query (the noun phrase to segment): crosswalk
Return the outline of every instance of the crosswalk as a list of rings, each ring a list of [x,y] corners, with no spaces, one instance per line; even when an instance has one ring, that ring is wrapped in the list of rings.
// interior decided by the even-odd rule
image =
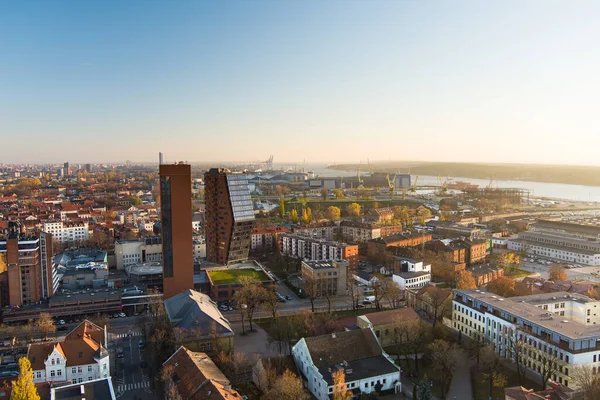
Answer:
[[[113,334],[113,339],[126,338],[131,336],[135,337],[142,336],[142,333],[140,332],[130,332],[132,333],[127,333]]]
[[[140,382],[122,385],[118,385],[117,390],[118,393],[122,393],[127,391],[141,389],[145,389],[150,388],[150,382],[146,381],[144,382]]]

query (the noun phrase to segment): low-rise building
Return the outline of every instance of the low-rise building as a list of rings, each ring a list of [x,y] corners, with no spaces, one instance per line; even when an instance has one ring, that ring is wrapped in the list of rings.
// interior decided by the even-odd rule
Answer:
[[[383,254],[388,247],[412,247],[422,245],[422,244],[432,240],[432,234],[427,232],[418,233],[404,232],[406,233],[401,233],[369,240],[367,245],[368,255],[371,257],[377,257],[377,255]]]
[[[227,378],[206,353],[191,351],[182,345],[180,348],[163,363],[163,368],[167,367],[171,368],[173,382],[181,398],[188,400],[205,400],[209,399],[222,400],[242,400],[243,398],[238,391],[232,388],[231,382]]]
[[[87,382],[110,377],[110,357],[107,348],[107,336],[104,329],[84,319],[81,324],[68,334],[63,341],[57,342],[33,344],[29,344],[27,356],[32,366],[34,383],[48,382],[53,383],[61,382],[78,383]]]
[[[451,317],[453,289],[447,288],[440,288],[430,284],[427,285],[417,290],[405,290],[405,300],[407,305],[415,310],[419,314],[431,320],[437,320],[441,317]]]
[[[217,306],[207,295],[191,290],[187,290],[164,301],[165,309],[178,338],[178,341],[188,348],[197,351],[205,352],[211,354],[217,354],[221,351],[228,352],[233,351],[233,345],[234,333],[227,319],[222,315]]]
[[[116,400],[116,395],[110,375],[109,377],[67,385],[54,387],[50,388],[50,400],[76,400],[97,399]]]
[[[400,368],[396,366],[388,354],[383,351],[372,329],[365,328],[313,337],[302,338],[292,349],[292,354],[297,367],[305,380],[308,389],[318,400],[329,400],[333,392],[333,373],[340,369],[344,371],[346,388],[356,394],[389,391],[397,393],[401,392]]]
[[[242,262],[232,263],[226,266],[220,265],[203,268],[207,275],[210,292],[210,296],[216,301],[224,301],[232,299],[236,289],[240,286],[241,278],[244,277],[264,286],[269,287],[275,284],[274,278],[261,264],[254,260],[248,260]]]
[[[398,343],[401,338],[400,327],[414,321],[418,321],[419,317],[413,308],[403,308],[366,314],[357,317],[357,326],[362,329],[367,328],[372,328],[380,344],[384,347]]]
[[[149,262],[162,262],[162,244],[161,237],[157,236],[153,236],[151,237],[146,237],[134,240],[120,240],[115,243],[115,259],[117,270],[124,270],[127,266],[132,265]]]
[[[471,265],[482,262],[485,258],[487,254],[487,241],[483,239],[460,239],[453,242],[465,248],[466,264]]]
[[[482,338],[494,346],[495,351],[502,357],[521,364],[534,373],[540,374],[550,362],[558,368],[550,375],[552,380],[568,387],[576,385],[573,374],[575,367],[598,368],[600,352],[600,302],[583,295],[560,292],[505,298],[480,290],[454,290],[452,326],[464,335],[477,339]]]
[[[334,260],[330,261],[303,261],[301,264],[301,275],[303,287],[306,292],[313,290],[316,297],[333,296],[346,294],[347,278],[349,271],[349,262],[342,260]],[[314,285],[309,288],[306,285]]]
[[[496,265],[491,264],[481,264],[470,267],[466,269],[468,271],[472,273],[475,282],[478,287],[485,285],[491,281],[504,276],[504,269]]]
[[[394,263],[397,267],[398,271],[392,275],[392,279],[402,290],[407,289],[417,289],[423,287],[431,281],[431,265],[414,259],[401,257],[397,257]]]

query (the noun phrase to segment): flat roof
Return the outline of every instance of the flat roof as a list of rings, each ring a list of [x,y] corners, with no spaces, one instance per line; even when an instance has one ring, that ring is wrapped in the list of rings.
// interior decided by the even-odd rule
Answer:
[[[395,273],[393,274],[401,277],[405,279],[410,279],[423,276],[430,275],[431,275],[431,272],[421,271],[419,272],[405,272]]]
[[[511,238],[507,241],[522,243],[532,246],[537,246],[542,247],[574,253],[584,254],[592,256],[600,254],[600,251],[598,252],[576,248],[564,246],[550,244],[541,242],[533,242],[529,240],[515,238]],[[595,243],[598,244],[600,243]]]
[[[527,321],[529,321],[550,331],[553,331],[572,339],[595,338],[600,338],[600,325],[586,325],[576,321],[567,316],[560,316],[545,310],[539,309],[534,306],[543,304],[561,302],[572,301],[583,305],[587,303],[596,301],[586,296],[574,293],[564,292],[543,293],[533,295],[508,298],[504,298],[491,293],[478,290],[455,290],[455,294],[464,295],[480,301],[494,308],[508,312]]]

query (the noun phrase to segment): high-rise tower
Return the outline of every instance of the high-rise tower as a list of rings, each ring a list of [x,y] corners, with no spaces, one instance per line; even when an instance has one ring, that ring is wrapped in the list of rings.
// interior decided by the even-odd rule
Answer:
[[[253,206],[250,195],[247,176],[233,173],[226,169],[218,169],[214,168],[205,173],[205,201],[206,205],[205,214],[206,223],[205,228],[207,259],[212,262],[226,264],[235,261],[245,260],[248,258],[254,215]]]
[[[181,164],[159,165],[161,206],[161,225],[163,248],[163,291],[165,300],[188,289],[193,289],[193,263],[191,187],[191,168],[189,164]]]

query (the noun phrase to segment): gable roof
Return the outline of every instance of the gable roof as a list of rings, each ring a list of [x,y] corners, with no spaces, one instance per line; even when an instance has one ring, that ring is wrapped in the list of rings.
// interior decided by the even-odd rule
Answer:
[[[233,336],[233,331],[229,323],[223,316],[214,302],[206,295],[190,289],[177,295],[165,300],[164,304],[171,323],[177,327],[184,328],[199,328],[208,333],[208,329],[211,322],[214,321],[217,327],[217,333],[223,336]]]
[[[305,338],[304,339],[313,362],[318,368],[338,363],[353,361],[382,355],[382,350],[372,330],[368,329],[363,329]]]
[[[191,400],[202,399],[222,398],[233,399],[243,399],[236,390],[231,388],[230,382],[221,371],[214,363],[206,353],[198,352],[193,352],[182,346],[162,365],[173,367],[173,379],[178,391],[182,398]]]
[[[366,319],[374,326],[392,324],[400,320],[405,321],[418,320],[419,318],[415,310],[409,307],[405,307],[397,309],[385,311],[371,313],[358,317]]]

